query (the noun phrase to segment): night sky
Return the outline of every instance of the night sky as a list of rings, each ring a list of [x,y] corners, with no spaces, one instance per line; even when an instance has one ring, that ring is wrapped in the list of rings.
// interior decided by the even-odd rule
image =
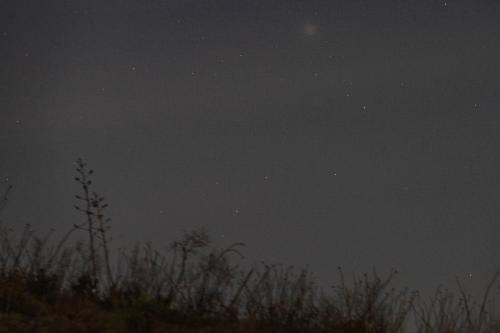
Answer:
[[[150,240],[161,248],[179,236],[182,231],[204,226],[218,245],[241,241],[247,243],[244,252],[250,260],[309,266],[321,282],[331,280],[340,264],[346,272],[362,273],[376,266],[381,273],[397,267],[401,283],[417,289],[452,283],[455,276],[466,279],[471,287],[483,286],[500,264],[500,1],[409,0],[401,1],[197,0],[133,0],[41,1],[5,0],[0,2],[0,179],[15,186],[2,219],[10,225],[34,224],[40,230],[66,230],[84,218],[73,209],[78,186],[73,180],[75,159],[82,156],[95,171],[95,189],[108,199],[116,244]]]

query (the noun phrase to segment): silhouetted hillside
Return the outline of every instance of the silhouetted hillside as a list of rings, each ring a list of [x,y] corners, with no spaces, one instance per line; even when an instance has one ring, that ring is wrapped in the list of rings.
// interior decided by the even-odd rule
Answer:
[[[320,290],[306,270],[262,263],[251,268],[242,264],[241,243],[236,243],[224,248],[213,248],[206,232],[202,229],[187,232],[166,251],[159,251],[150,244],[142,244],[112,256],[109,242],[110,222],[104,215],[107,206],[104,199],[92,190],[91,171],[82,160],[78,160],[75,179],[81,186],[82,192],[75,197],[78,203],[75,207],[85,216],[84,223],[73,225],[61,240],[53,240],[50,233],[42,236],[27,225],[19,236],[2,224],[0,230],[0,332],[222,332],[402,332],[406,326],[417,326],[419,332],[500,332],[499,319],[489,308],[489,295],[499,275],[494,276],[480,303],[474,303],[458,281],[458,298],[444,290],[439,290],[432,299],[425,301],[415,291],[392,289],[391,282],[397,273],[393,272],[382,278],[374,272],[361,277],[346,280],[341,269],[331,290]],[[77,232],[84,233],[87,242],[72,241],[72,235]],[[3,196],[0,208],[7,202],[10,186]]]

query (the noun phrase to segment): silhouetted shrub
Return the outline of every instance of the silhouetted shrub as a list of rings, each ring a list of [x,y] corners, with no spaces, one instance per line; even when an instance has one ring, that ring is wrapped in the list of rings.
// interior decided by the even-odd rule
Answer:
[[[86,205],[82,210],[86,219],[83,224],[76,224],[53,246],[52,231],[40,238],[29,224],[18,235],[0,223],[0,332],[220,332],[241,332],[362,333],[403,332],[411,319],[416,320],[415,329],[421,333],[479,333],[500,332],[500,321],[493,310],[488,309],[490,295],[500,273],[495,274],[487,288],[480,303],[473,302],[457,279],[459,299],[455,298],[450,292],[439,289],[428,302],[407,289],[397,290],[390,286],[397,273],[393,270],[383,279],[374,271],[346,282],[342,269],[338,273],[338,283],[329,291],[320,290],[307,270],[287,266],[262,264],[248,267],[242,262],[241,243],[234,243],[225,248],[212,248],[208,234],[203,229],[186,232],[165,251],[158,251],[149,243],[118,252],[116,265],[112,267],[107,232],[109,225],[103,219],[104,200],[90,190],[89,176],[93,173],[85,169],[86,164],[78,160],[79,180],[85,195],[77,197]],[[88,243],[69,242],[70,236],[77,230],[87,231]],[[7,202],[8,189],[0,203]]]

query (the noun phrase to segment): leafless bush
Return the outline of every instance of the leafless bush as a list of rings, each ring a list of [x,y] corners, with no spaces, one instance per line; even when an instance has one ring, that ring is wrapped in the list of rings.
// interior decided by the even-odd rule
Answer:
[[[339,267],[340,284],[333,287],[333,295],[322,297],[320,310],[322,325],[333,331],[338,330],[342,332],[403,332],[405,322],[409,315],[415,295],[407,289],[399,290],[389,287],[397,272],[393,271],[384,279],[380,278],[374,269],[371,275],[364,274],[362,280],[353,275],[351,286],[346,283],[343,271]]]
[[[493,301],[491,297],[492,288],[496,283],[500,275],[500,272],[496,272],[487,286],[480,303],[474,302],[463,286],[459,279],[456,279],[458,291],[458,297],[446,289],[438,288],[434,295],[428,300],[420,300],[414,303],[414,312],[419,333],[475,333],[500,332],[500,319],[495,311]]]
[[[113,267],[108,235],[110,221],[102,214],[107,206],[102,197],[91,190],[91,172],[82,160],[77,160],[77,180],[82,188],[82,194],[75,196],[83,205],[75,207],[85,215],[85,221],[74,225],[58,240],[54,242],[54,230],[41,234],[28,224],[19,235],[0,223],[0,325],[2,316],[14,315],[24,319],[50,315],[72,318],[76,316],[72,309],[98,314],[114,323],[114,327],[125,327],[131,332],[153,332],[155,325],[170,325],[212,327],[214,332],[302,332],[396,333],[404,331],[410,317],[414,317],[416,330],[421,333],[475,333],[500,332],[499,318],[491,307],[490,296],[500,274],[496,273],[487,287],[480,303],[473,302],[458,279],[458,299],[448,290],[439,289],[430,300],[425,300],[407,289],[397,290],[390,286],[397,273],[393,270],[383,279],[375,271],[346,281],[343,271],[339,268],[339,281],[329,291],[320,290],[307,269],[297,269],[292,266],[262,264],[251,266],[245,264],[241,253],[242,243],[235,243],[223,248],[214,248],[206,231],[202,229],[186,232],[165,251],[156,250],[151,243],[140,244],[129,250],[119,250]],[[88,242],[70,241],[74,231],[85,230]],[[0,200],[0,210],[4,207],[10,187]],[[24,324],[31,331],[37,331],[28,319]],[[91,328],[96,323],[83,319]],[[81,332],[95,332],[100,330],[90,329]]]

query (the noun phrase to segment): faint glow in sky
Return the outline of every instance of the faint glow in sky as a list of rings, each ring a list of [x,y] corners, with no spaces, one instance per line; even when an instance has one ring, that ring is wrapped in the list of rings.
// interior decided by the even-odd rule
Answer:
[[[319,30],[318,26],[310,23],[306,23],[303,27],[303,33],[307,36],[311,37],[317,35],[319,31]]]

